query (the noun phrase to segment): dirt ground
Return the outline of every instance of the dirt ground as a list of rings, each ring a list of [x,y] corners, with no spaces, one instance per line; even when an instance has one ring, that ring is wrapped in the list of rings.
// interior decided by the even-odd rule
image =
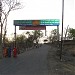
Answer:
[[[69,45],[65,46],[67,45],[63,46],[62,60],[63,61],[60,61],[59,50],[61,49],[59,49],[53,45],[50,45],[50,49],[49,50],[47,60],[48,58],[48,69],[49,75],[75,75],[75,49],[73,45]]]

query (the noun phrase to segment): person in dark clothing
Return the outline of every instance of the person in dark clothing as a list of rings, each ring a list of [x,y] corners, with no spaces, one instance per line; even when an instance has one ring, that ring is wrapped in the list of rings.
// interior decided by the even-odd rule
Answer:
[[[9,47],[8,50],[8,57],[11,57],[11,47]]]

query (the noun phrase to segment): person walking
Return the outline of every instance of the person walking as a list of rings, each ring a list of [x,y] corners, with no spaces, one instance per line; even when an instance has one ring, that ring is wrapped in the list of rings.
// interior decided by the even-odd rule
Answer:
[[[7,57],[8,53],[7,48],[4,48],[3,51],[3,56],[6,57]]]
[[[17,57],[17,49],[15,47],[13,50],[13,57]]]
[[[8,52],[8,57],[11,57],[11,47],[9,45]]]

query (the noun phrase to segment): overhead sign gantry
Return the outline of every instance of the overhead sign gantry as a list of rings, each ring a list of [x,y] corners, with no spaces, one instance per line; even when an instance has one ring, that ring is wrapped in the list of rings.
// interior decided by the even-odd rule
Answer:
[[[14,20],[14,25],[19,26],[40,26],[38,25],[43,26],[58,26],[60,24],[60,20],[58,19],[46,19],[44,20]]]
[[[15,26],[15,48],[16,46],[16,26],[19,26],[19,29],[22,30],[46,30],[46,26],[57,26],[58,31],[59,33],[59,29],[60,21],[59,19],[43,19],[41,20],[14,20],[14,23],[13,23]]]

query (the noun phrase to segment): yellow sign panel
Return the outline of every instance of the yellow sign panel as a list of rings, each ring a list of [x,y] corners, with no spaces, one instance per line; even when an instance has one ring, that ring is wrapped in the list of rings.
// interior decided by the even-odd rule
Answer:
[[[40,25],[40,21],[38,20],[33,20],[32,23],[33,26],[37,26]]]

